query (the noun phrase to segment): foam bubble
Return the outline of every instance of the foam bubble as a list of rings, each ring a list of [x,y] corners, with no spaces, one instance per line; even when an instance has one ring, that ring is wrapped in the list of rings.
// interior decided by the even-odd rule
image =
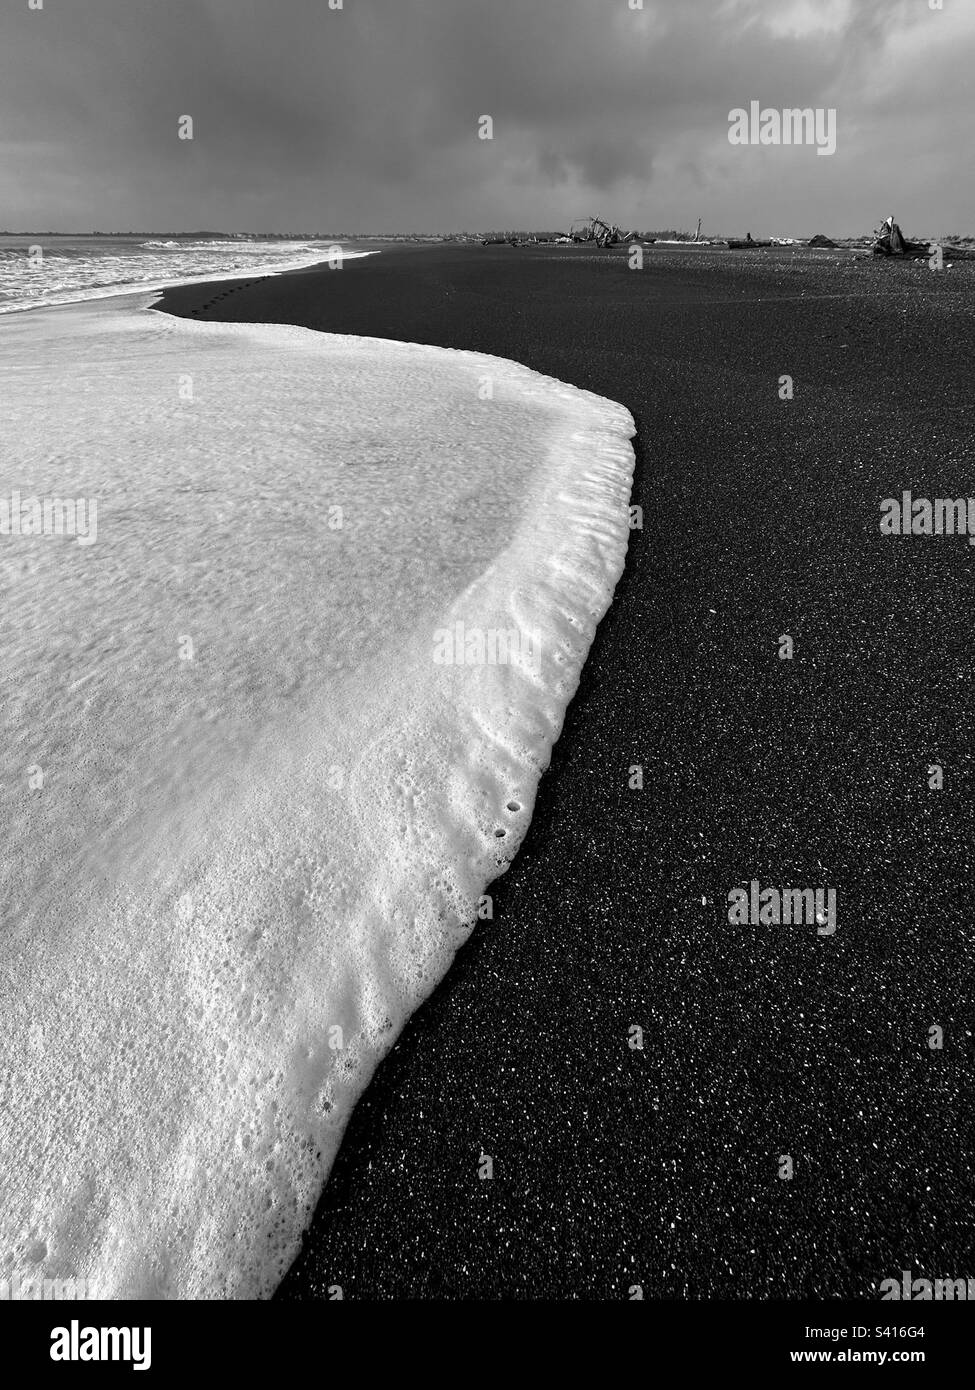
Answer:
[[[97,1297],[244,1297],[269,1295],[294,1256],[354,1103],[410,1013],[441,977],[474,923],[479,896],[516,853],[593,634],[621,573],[627,540],[633,423],[625,409],[497,358],[274,326],[202,324],[101,304],[10,319],[0,349],[8,423],[0,495],[97,497],[97,542],[85,547],[66,537],[0,536],[0,582],[8,599],[0,751],[5,837],[0,886],[7,908],[0,941],[0,1012],[5,1030],[0,1157],[6,1184],[0,1222],[0,1276],[82,1277]],[[440,660],[445,632],[462,638],[450,665]],[[29,787],[28,767],[43,769],[43,786]],[[487,373],[494,399],[478,394]]]

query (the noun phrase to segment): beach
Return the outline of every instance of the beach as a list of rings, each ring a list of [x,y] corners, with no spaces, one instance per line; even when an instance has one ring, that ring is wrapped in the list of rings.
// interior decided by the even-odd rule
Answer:
[[[626,251],[496,247],[390,249],[342,268],[166,291],[159,308],[204,321],[275,323],[491,354],[622,404],[637,422],[633,504],[642,508],[642,529],[631,529],[626,568],[591,648],[517,859],[491,889],[493,904],[432,996],[415,1012],[354,1111],[299,1258],[278,1289],[280,1299],[382,1298],[716,1298],[876,1297],[881,1282],[908,1267],[965,1270],[973,1238],[970,1163],[973,937],[966,899],[972,840],[970,621],[975,554],[964,537],[883,536],[878,525],[885,497],[967,497],[972,471],[973,266],[890,265],[835,252],[648,251],[643,271],[629,270]],[[753,882],[835,889],[837,929],[729,922],[729,890]]]
[[[484,891],[516,854],[586,653],[625,564],[634,423],[624,408],[497,358],[272,325],[197,323],[154,312],[145,293],[7,315],[0,347],[7,452],[0,468],[0,576],[4,605],[0,987],[4,1027],[0,1143],[0,1289],[81,1287],[91,1299],[268,1299],[293,1260],[352,1108],[407,1018],[440,979],[477,918]]]

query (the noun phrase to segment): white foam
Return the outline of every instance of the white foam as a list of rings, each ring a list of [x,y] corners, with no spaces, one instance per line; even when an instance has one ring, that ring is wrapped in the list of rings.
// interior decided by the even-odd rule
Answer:
[[[311,246],[303,243],[208,241],[186,243],[147,241],[138,246],[120,246],[108,236],[98,248],[87,246],[81,254],[73,246],[60,250],[56,241],[36,263],[29,258],[27,244],[13,250],[0,243],[0,315],[117,297],[124,294],[155,292],[172,286],[245,279],[255,276],[272,276],[329,262],[332,266],[378,253],[345,250],[338,246]]]
[[[441,977],[472,925],[479,896],[515,854],[593,635],[622,569],[627,541],[633,422],[624,408],[497,358],[277,326],[200,324],[102,304],[7,318],[0,339],[4,435],[0,495],[97,497],[97,541],[0,535],[0,584],[5,597],[0,772],[4,814],[0,1002],[4,1041],[0,1079],[0,1278],[81,1278],[96,1297],[266,1297],[293,1258],[354,1102],[411,1011]],[[538,635],[538,664],[437,664],[436,633],[456,627]]]

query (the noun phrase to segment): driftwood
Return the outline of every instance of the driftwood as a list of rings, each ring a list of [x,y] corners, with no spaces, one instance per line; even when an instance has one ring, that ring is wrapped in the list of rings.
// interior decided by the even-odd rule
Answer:
[[[617,225],[611,225],[596,217],[575,219],[571,225],[567,234],[568,239],[575,243],[593,242],[602,249],[625,241],[631,240],[638,234],[631,232],[625,232]]]
[[[904,237],[899,226],[891,215],[875,233],[876,239],[872,248],[875,255],[912,258],[926,258],[931,254],[930,249],[926,244],[912,241]]]

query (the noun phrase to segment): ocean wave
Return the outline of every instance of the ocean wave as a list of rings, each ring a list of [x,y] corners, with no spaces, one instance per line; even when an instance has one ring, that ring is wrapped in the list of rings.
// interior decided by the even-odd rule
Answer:
[[[6,534],[0,547],[0,581],[12,598],[1,673],[4,927],[0,943],[0,1018],[3,1022],[0,1243],[9,1276],[82,1280],[96,1299],[269,1296],[294,1256],[355,1102],[411,1012],[442,977],[525,835],[540,778],[625,559],[634,424],[624,408],[498,358],[271,325],[200,324],[110,305],[23,315],[8,321],[0,343],[6,418],[0,509],[54,494],[97,502],[96,537]]]
[[[40,254],[30,254],[31,248],[7,249],[0,259],[0,314],[87,301],[124,293],[163,289],[171,285],[246,277],[252,274],[275,274],[311,266],[335,255],[335,248],[318,247],[305,243],[255,243],[218,241],[193,243],[146,242],[133,249],[109,242],[104,246],[73,253],[39,244]],[[369,253],[342,250],[342,259],[353,259]]]

